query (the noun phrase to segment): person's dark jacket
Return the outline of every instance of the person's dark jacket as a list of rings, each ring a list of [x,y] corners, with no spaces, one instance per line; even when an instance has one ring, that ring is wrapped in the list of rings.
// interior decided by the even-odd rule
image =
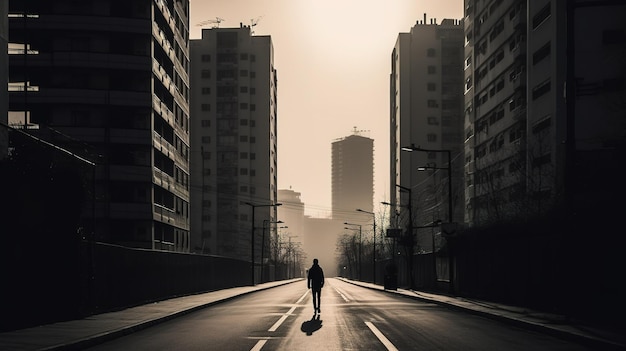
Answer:
[[[319,290],[323,287],[324,283],[324,274],[322,268],[318,265],[314,264],[309,270],[308,272],[307,287],[315,290]]]

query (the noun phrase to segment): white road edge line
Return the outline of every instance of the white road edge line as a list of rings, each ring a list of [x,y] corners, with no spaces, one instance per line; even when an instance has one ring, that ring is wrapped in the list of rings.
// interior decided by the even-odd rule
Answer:
[[[370,322],[365,322],[365,323],[389,351],[399,351],[374,325]]]
[[[263,340],[258,340],[258,341],[255,345],[251,350],[252,351],[260,351],[267,341],[266,339],[261,339]]]

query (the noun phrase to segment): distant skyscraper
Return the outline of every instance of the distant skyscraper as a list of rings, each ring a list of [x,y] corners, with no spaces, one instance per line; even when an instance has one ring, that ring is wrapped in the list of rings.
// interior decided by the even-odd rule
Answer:
[[[373,154],[374,150],[373,139],[360,135],[361,131],[356,130],[355,126],[354,134],[332,142],[332,219],[343,219],[359,215],[354,211],[358,208],[373,213],[373,196],[374,180],[373,173],[374,161]]]
[[[451,198],[453,206],[452,221],[462,221],[463,215],[463,68],[463,21],[445,18],[439,25],[434,18],[428,24],[425,14],[423,21],[419,20],[409,33],[400,33],[392,53],[390,84],[390,181],[390,202],[395,206],[390,213],[393,217],[397,210],[401,212],[401,219],[405,227],[409,222],[409,214],[407,210],[410,200],[413,225],[420,226],[427,225],[437,220],[448,222],[450,216],[448,206]],[[431,230],[427,230],[428,239],[418,239],[418,245],[430,247]],[[434,152],[416,151],[412,152],[402,151],[402,147],[412,146]],[[446,150],[451,152],[451,174],[448,174],[449,159]],[[452,194],[448,190],[448,183],[452,179]],[[418,171],[419,167],[426,171]]]
[[[260,257],[263,226],[276,221],[276,207],[266,206],[277,203],[277,74],[273,60],[273,46],[270,36],[252,36],[250,25],[237,28],[224,28],[202,29],[202,39],[191,40],[191,83],[192,87],[191,104],[192,126],[191,134],[192,150],[192,187],[198,191],[192,192],[192,227],[193,251],[246,259],[250,260],[252,208],[248,203],[255,205],[256,249],[256,256]]]
[[[95,222],[95,240],[141,248],[183,251],[189,251],[189,178],[188,35],[189,1],[108,1],[92,0],[70,1],[9,1],[9,45],[16,50],[10,50],[9,109],[29,117],[29,123],[38,124],[40,137],[74,152],[96,163],[95,208],[89,200],[83,213],[89,218],[84,224],[86,232],[91,233]]]

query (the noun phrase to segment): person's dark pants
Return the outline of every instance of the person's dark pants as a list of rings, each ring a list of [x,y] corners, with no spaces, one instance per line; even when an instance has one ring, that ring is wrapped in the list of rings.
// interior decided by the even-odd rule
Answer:
[[[321,297],[321,288],[315,289],[317,288],[313,288],[311,289],[312,293],[312,298],[313,302],[314,310],[317,310],[319,307],[320,309]]]

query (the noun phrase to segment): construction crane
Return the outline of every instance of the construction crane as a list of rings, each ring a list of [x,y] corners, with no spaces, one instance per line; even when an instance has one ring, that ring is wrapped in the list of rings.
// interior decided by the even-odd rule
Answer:
[[[215,17],[215,19],[206,20],[198,23],[196,26],[203,26],[211,24],[213,25],[212,28],[219,28],[219,24],[223,21],[225,21],[225,20],[219,17]]]

